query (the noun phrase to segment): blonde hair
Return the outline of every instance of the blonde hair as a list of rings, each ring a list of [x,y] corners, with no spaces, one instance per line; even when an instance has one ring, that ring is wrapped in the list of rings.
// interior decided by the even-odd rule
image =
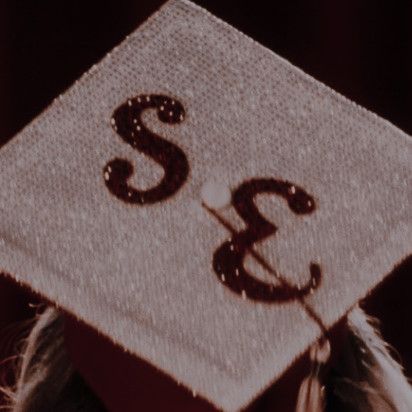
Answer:
[[[16,383],[11,387],[2,389],[7,398],[7,404],[1,409],[10,412],[73,412],[81,410],[86,412],[101,412],[105,409],[75,371],[65,348],[64,339],[64,318],[58,309],[48,306],[41,314],[37,315],[32,329],[27,337],[23,342],[21,352],[17,359],[16,370]]]

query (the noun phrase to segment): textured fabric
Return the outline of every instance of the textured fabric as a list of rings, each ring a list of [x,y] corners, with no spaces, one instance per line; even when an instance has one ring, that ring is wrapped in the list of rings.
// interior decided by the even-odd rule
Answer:
[[[390,271],[394,265],[412,251],[411,207],[412,140],[398,129],[328,89],[272,53],[188,1],[172,0],[101,62],[0,151],[1,268],[69,310],[135,354],[144,358],[223,409],[234,410],[247,404],[284,371],[321,333],[320,325],[331,326]],[[253,245],[253,250],[293,284],[307,284],[310,264],[315,261],[321,269],[321,283],[301,300],[268,303],[249,299],[247,294],[234,294],[216,274],[212,263],[215,252],[232,234],[201,203],[205,183],[215,180],[232,191],[254,178],[268,178],[295,183],[313,197],[317,206],[311,214],[295,214],[279,195],[262,195],[255,199],[261,214],[279,228],[274,234]],[[117,108],[138,95],[169,95],[184,106],[186,116],[178,125],[158,121],[154,110],[144,111],[144,124],[153,132],[180,147],[189,162],[188,175],[182,187],[166,200],[146,205],[126,203],[108,191],[105,166],[114,158],[128,159],[134,164],[133,185],[143,190],[157,185],[164,173],[159,164],[125,143],[113,127],[112,116]],[[233,206],[222,203],[218,212],[238,233],[246,226]],[[245,257],[245,267],[264,283],[274,279],[258,265],[251,250]],[[309,313],[308,308],[320,318],[318,322]]]

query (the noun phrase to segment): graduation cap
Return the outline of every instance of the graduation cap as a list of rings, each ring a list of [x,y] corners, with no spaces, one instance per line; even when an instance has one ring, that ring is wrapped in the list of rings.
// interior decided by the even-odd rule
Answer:
[[[209,13],[186,0],[171,0],[101,61],[0,151],[0,264],[2,269],[98,330],[131,353],[146,360],[221,409],[236,410],[249,404],[395,267],[412,249],[412,184],[412,139],[394,126],[343,97]]]

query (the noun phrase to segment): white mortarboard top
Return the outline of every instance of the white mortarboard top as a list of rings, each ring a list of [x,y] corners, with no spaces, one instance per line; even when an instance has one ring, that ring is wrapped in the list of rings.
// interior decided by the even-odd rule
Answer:
[[[171,0],[116,48],[0,151],[0,268],[89,323],[134,354],[147,360],[224,410],[236,410],[248,404],[286,370],[322,333],[322,327],[329,328],[412,250],[412,139],[400,130],[343,97],[204,10],[185,0]]]

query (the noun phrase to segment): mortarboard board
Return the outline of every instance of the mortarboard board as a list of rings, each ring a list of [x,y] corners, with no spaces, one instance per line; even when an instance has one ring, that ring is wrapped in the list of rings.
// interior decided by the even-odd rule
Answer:
[[[247,404],[284,371],[324,330],[335,323],[410,251],[411,239],[411,139],[393,126],[342,97],[202,9],[186,1],[171,1],[87,74],[1,151],[1,267],[104,333],[131,352],[147,360],[223,409],[235,409]]]

